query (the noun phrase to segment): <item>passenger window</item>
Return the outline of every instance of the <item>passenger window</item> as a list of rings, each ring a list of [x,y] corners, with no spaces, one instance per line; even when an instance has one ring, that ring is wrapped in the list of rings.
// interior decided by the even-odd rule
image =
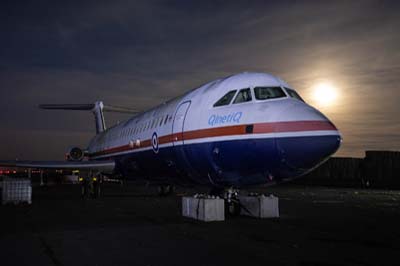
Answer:
[[[257,100],[262,100],[278,98],[287,97],[281,87],[255,87],[254,90],[255,96]]]
[[[167,123],[168,119],[168,115],[166,115],[164,123],[164,125]]]
[[[230,104],[230,103],[236,92],[236,90],[232,90],[227,93],[221,98],[213,105],[214,107],[227,105]]]
[[[297,92],[291,89],[287,88],[285,88],[287,92],[290,96],[290,97],[295,98],[299,100],[304,102],[304,101]]]
[[[238,103],[247,102],[252,100],[252,98],[251,93],[249,88],[244,89],[240,90],[233,103],[235,104]]]

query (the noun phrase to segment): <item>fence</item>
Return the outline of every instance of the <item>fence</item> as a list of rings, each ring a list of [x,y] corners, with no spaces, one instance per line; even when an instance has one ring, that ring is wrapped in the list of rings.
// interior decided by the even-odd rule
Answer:
[[[355,158],[333,157],[312,172],[301,178],[297,182],[302,184],[313,185],[323,185],[353,187],[362,187],[385,188],[400,189],[400,152],[388,151],[366,151],[366,155],[365,158]]]

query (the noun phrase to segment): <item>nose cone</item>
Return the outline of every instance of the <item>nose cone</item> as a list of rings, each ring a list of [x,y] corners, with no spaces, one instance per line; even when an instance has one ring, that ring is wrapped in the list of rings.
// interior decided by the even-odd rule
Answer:
[[[286,111],[287,120],[292,120],[291,125],[288,129],[291,132],[286,132],[281,134],[277,134],[276,141],[276,146],[281,159],[281,163],[285,172],[284,177],[295,177],[305,173],[317,166],[337,151],[340,146],[342,139],[339,132],[335,126],[329,121],[327,117],[315,109],[304,104],[303,106],[299,105],[293,106]]]
[[[288,171],[293,173],[295,176],[306,172],[314,168],[337,151],[341,142],[341,137],[338,135],[326,135],[324,136],[304,136],[281,138],[276,140],[278,152],[280,153],[281,163],[286,166]]]

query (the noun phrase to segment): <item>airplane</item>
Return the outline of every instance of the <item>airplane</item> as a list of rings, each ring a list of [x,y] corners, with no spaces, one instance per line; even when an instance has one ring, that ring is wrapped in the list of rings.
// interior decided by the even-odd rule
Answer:
[[[43,109],[80,110],[92,111],[95,117],[96,133],[86,149],[75,147],[67,152],[67,161],[1,161],[0,165],[7,166],[31,168],[76,169],[98,175],[110,175],[134,179],[142,178],[168,184],[195,184],[207,186],[213,189],[238,188],[249,186],[274,184],[299,178],[312,170],[325,161],[338,150],[342,141],[341,134],[332,122],[319,111],[306,103],[294,89],[281,79],[271,74],[244,72],[209,82],[182,95],[141,113],[137,112],[132,118],[106,129],[104,117],[105,111],[124,112],[134,112],[134,110],[104,105],[101,101],[91,104],[48,104],[38,106]]]

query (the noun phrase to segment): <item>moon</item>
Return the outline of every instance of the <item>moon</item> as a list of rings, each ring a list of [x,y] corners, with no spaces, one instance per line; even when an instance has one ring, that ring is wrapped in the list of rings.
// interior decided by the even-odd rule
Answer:
[[[336,101],[338,97],[338,90],[331,82],[325,81],[323,82],[317,83],[313,88],[313,100],[319,105],[325,107],[333,105]]]

